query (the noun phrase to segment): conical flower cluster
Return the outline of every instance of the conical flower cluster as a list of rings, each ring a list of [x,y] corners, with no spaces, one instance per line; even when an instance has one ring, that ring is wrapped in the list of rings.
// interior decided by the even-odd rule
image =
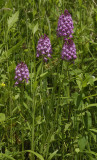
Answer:
[[[69,12],[67,11],[69,10],[65,10],[64,13],[65,14],[63,14],[59,17],[57,31],[57,35],[60,37],[61,36],[65,38],[66,38],[70,37],[71,39],[73,31],[74,26],[73,28],[73,23],[72,18]]]
[[[16,79],[15,85],[19,85],[17,84],[22,83],[24,82],[28,83],[29,75],[29,71],[27,65],[23,62],[19,63],[16,67],[15,72],[15,81]]]
[[[77,58],[76,53],[76,49],[75,44],[74,44],[72,39],[68,39],[67,42],[66,40],[63,46],[61,54],[61,57],[64,61],[64,59],[69,60],[76,59]]]
[[[72,39],[69,39],[73,37],[72,35],[74,27],[73,24],[72,18],[69,12],[67,11],[69,10],[65,10],[64,13],[65,14],[63,14],[59,17],[57,31],[57,36],[62,37],[63,37],[65,42],[64,43],[61,54],[61,58],[64,60],[65,58],[65,60],[69,60],[76,59],[77,58],[76,53],[76,49],[75,44],[74,44]]]
[[[37,49],[37,55],[35,56],[40,57],[41,55],[46,63],[47,61],[49,56],[51,58],[52,49],[51,46],[50,39],[45,35],[43,36],[41,36],[38,42]]]

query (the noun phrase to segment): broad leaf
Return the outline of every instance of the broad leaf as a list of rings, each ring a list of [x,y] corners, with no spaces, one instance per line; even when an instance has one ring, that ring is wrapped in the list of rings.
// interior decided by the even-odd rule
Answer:
[[[6,121],[5,120],[5,114],[4,113],[0,113],[0,122]]]
[[[12,26],[17,22],[19,15],[19,11],[18,11],[11,16],[13,17],[9,17],[8,22],[8,31],[12,28],[10,27],[14,27]]]

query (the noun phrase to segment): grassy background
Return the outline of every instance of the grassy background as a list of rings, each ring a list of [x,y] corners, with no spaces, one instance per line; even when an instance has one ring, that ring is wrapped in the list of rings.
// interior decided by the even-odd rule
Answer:
[[[9,160],[7,159],[18,160],[85,160],[97,160],[97,83],[97,7],[96,0],[70,0],[72,1],[64,0],[0,0],[0,160]],[[57,25],[59,16],[63,13],[66,8],[72,16],[74,27],[74,32],[73,39],[76,45],[77,51],[77,58],[73,64],[69,62],[62,61],[60,57],[63,41],[61,38],[57,38],[56,33]],[[36,49],[37,43],[41,35],[47,34],[52,44],[53,53],[52,58],[48,63],[43,63],[42,58],[36,59]],[[14,79],[16,65],[22,61],[25,61],[29,69],[30,75],[29,84],[21,85],[18,87],[14,87],[15,80]]]

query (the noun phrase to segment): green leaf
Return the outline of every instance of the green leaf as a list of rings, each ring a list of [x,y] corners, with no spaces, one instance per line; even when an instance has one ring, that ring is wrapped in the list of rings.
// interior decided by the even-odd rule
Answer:
[[[8,68],[10,73],[11,72],[14,70],[15,70],[16,65],[15,62],[16,61],[12,61],[10,66]]]
[[[0,104],[0,106],[4,106],[4,104]]]
[[[48,74],[48,72],[46,72],[42,74],[41,73],[40,78],[43,78],[47,76]]]
[[[95,133],[97,133],[97,129],[88,129],[91,131]]]
[[[40,63],[39,68],[38,66],[36,77],[38,77],[42,69],[43,63]]]
[[[33,84],[33,88],[34,90],[32,91],[35,91],[37,87],[38,83],[38,81],[35,81]]]
[[[43,156],[36,152],[29,150],[24,150],[26,151],[18,152],[14,155],[21,154],[24,152],[24,153],[28,152],[34,154],[36,157],[37,155],[37,158],[41,159],[39,160],[44,160]]]
[[[51,28],[50,21],[48,17],[46,17],[49,28],[49,38],[51,35]]]
[[[97,156],[97,153],[92,151],[87,151],[89,150],[81,152],[83,153],[92,154],[92,155]]]
[[[19,15],[19,11],[18,11],[12,15],[13,16],[9,18],[8,21],[8,32],[10,30],[13,25],[17,22]]]
[[[54,150],[53,154],[52,152],[48,158],[48,160],[50,160],[55,156],[58,151],[57,149],[55,152]]]
[[[42,120],[42,118],[43,117],[39,116],[37,117],[36,118],[36,124],[41,124]]]
[[[32,101],[32,99],[25,90],[25,98],[26,98],[30,101]]]
[[[78,86],[80,90],[82,90],[82,86],[83,78],[83,74],[81,72],[81,74],[77,76],[76,81]]]
[[[78,153],[80,152],[80,149],[79,148],[75,148],[75,152]]]
[[[0,113],[0,122],[6,121],[5,120],[5,114],[4,113]]]
[[[87,139],[86,141],[85,137],[81,137],[83,138],[79,138],[78,143],[80,150],[83,151],[84,150],[87,143]]]
[[[92,121],[91,114],[88,110],[87,112],[86,110],[84,118],[85,124],[87,129],[91,128],[92,124]]]
[[[20,96],[19,94],[16,95],[15,95],[14,99],[15,98],[16,101]]]
[[[30,110],[29,105],[27,105],[27,104],[23,102],[24,107],[26,108],[29,113],[29,114],[32,118],[32,114]]]
[[[90,133],[93,138],[96,144],[97,141],[97,137],[96,139],[97,132],[96,134],[91,131]]]
[[[65,127],[65,131],[67,131],[71,125],[71,123],[66,123]]]
[[[7,51],[3,52],[1,57],[0,58],[0,63],[2,63],[11,56],[12,53],[19,48],[24,41],[25,40],[22,40],[10,49]]]
[[[5,154],[1,153],[0,154],[1,159],[2,158],[6,158],[11,160],[15,160],[15,159]]]
[[[28,23],[28,27],[31,31],[32,29],[32,24],[30,23]]]
[[[88,98],[97,96],[97,94],[92,95],[88,96],[87,96],[82,99],[87,99]]]
[[[35,34],[38,29],[38,22],[33,28],[33,36]]]
[[[92,107],[97,107],[97,103],[92,104],[88,105],[82,109],[84,111],[90,109],[94,108]]]
[[[86,113],[87,113],[87,123],[88,129],[91,128],[92,124],[92,119],[91,114],[88,110]]]
[[[94,158],[90,155],[88,154],[89,159],[91,160],[95,160],[95,158]]]

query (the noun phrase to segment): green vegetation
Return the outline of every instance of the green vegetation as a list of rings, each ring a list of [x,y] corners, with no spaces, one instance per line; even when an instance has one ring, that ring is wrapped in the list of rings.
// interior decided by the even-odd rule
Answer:
[[[45,0],[0,0],[0,159],[4,160],[97,160],[97,4],[96,0]],[[63,13],[66,8],[72,16],[74,27],[74,33],[73,40],[76,46],[77,52],[77,58],[73,63],[61,59],[61,52],[63,44],[63,39],[56,36],[56,32],[59,16]],[[36,49],[39,38],[45,33],[50,39],[53,52],[52,57],[47,63],[43,62],[42,58],[36,58]],[[29,84],[22,84],[18,86],[14,86],[15,82],[14,78],[15,76],[15,69],[18,63],[22,62],[26,63],[30,73]]]

